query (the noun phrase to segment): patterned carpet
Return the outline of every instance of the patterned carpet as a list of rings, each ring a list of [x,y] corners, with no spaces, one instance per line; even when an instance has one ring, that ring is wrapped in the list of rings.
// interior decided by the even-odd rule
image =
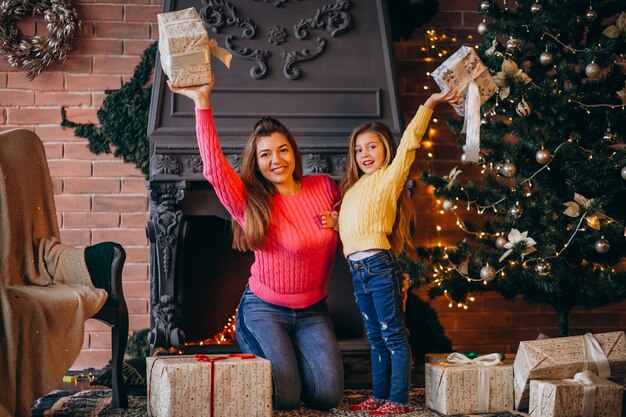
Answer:
[[[95,388],[90,390],[75,392],[60,390],[55,391],[35,402],[33,409],[33,417],[93,417],[97,416],[106,417],[144,417],[148,416],[146,409],[146,397],[136,396],[129,396],[129,408],[125,410],[111,410],[109,407],[111,399],[111,390]],[[296,410],[275,412],[273,417],[323,417],[328,416],[339,417],[343,416],[358,417],[368,416],[367,412],[349,412],[349,407],[364,400],[369,393],[365,390],[346,390],[340,406],[327,412],[311,410],[301,406]],[[412,412],[404,416],[411,417],[441,417],[438,413],[426,409],[424,402],[424,390],[417,388],[412,391],[410,398]],[[499,413],[501,414],[484,414],[480,417],[521,417],[525,414]]]

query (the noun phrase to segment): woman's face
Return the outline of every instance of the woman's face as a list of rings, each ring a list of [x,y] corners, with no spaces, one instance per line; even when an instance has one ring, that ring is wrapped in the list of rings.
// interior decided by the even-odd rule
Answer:
[[[268,136],[259,137],[257,141],[256,152],[256,159],[259,170],[265,179],[269,181],[277,187],[293,184],[293,175],[295,168],[295,157],[293,149],[286,136],[279,132],[275,132]]]

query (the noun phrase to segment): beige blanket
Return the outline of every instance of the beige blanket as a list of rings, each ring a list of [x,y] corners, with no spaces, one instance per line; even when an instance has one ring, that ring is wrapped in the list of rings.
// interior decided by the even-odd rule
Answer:
[[[60,241],[51,180],[42,143],[33,132],[22,128],[0,133],[0,416],[31,416],[31,402],[58,386],[64,374],[74,362],[80,351],[83,343],[84,322],[101,308],[107,297],[106,291],[93,288],[84,259],[84,250],[63,245]]]

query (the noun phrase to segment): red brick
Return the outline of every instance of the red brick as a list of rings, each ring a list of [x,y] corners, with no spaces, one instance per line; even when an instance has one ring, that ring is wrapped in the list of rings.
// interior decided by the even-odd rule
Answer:
[[[53,192],[56,196],[56,194],[61,194],[63,189],[63,180],[59,178],[53,178],[52,180],[51,178],[53,188]]]
[[[117,194],[120,190],[120,180],[112,178],[64,178],[64,192],[71,194]]]
[[[82,350],[73,364],[69,369],[76,370],[81,370],[86,369],[90,367],[98,369],[103,368],[111,359],[111,355],[112,355],[110,350]]]
[[[147,196],[115,196],[97,195],[94,196],[93,209],[94,212],[100,211],[107,212],[117,211],[125,213],[139,212],[144,212],[148,209]]]
[[[95,37],[127,39],[145,39],[150,38],[150,25],[146,23],[109,22],[104,22],[96,21],[94,24],[95,33],[94,31]]]
[[[161,13],[164,9],[160,6],[154,5],[155,6],[135,5],[125,5],[124,21],[128,21],[157,22],[157,14]]]
[[[60,159],[62,160],[54,160],[48,161],[50,172],[52,177],[87,177],[91,175],[92,169],[91,163],[87,161],[66,160]]]
[[[137,331],[145,329],[150,327],[150,316],[147,314],[129,314],[129,331]]]
[[[96,228],[108,227],[115,228],[120,226],[120,215],[117,213],[104,213],[72,212],[66,212],[63,217],[64,217],[63,223],[65,228]]]
[[[33,105],[35,101],[33,92],[27,92],[19,90],[5,90],[0,92],[0,103],[5,106],[24,106]]]
[[[7,123],[19,125],[26,124],[53,124],[61,122],[61,113],[59,108],[7,108]]]
[[[29,82],[26,76],[26,72],[12,72],[8,74],[7,88],[43,91],[55,91],[64,89],[64,82],[63,73],[53,72],[43,72],[33,80]]]
[[[119,39],[107,39],[85,38],[79,38],[72,49],[72,56],[81,55],[93,56],[98,55],[118,55],[122,54],[124,49],[123,45],[124,41]]]
[[[26,16],[16,21],[16,25],[20,33],[25,37],[31,37],[37,34],[36,27],[37,19],[32,16]]]
[[[91,105],[91,95],[86,93],[77,93],[55,92],[35,92],[35,101],[38,106],[87,106]]]
[[[483,17],[480,13],[467,11],[463,13],[463,26],[469,27],[472,28],[476,28],[481,21],[482,21],[484,17]],[[476,33],[477,40],[479,39],[479,35],[477,34]]]
[[[110,330],[103,332],[89,332],[90,338],[89,349],[93,349],[104,350],[111,348],[112,338]]]
[[[145,245],[147,241],[145,234],[145,229],[96,229],[92,230],[93,234],[93,241],[96,242],[116,241],[123,245]]]
[[[122,178],[122,192],[125,194],[146,194],[147,192],[144,179],[136,179]]]
[[[73,122],[78,123],[91,123],[98,124],[99,120],[97,116],[97,109],[89,108],[75,108],[71,107],[66,109],[66,115],[67,119]]]
[[[127,256],[126,261],[128,262],[132,262],[136,263],[141,262],[149,262],[149,246],[137,246],[131,247],[127,246],[124,248]]]
[[[0,124],[5,124],[7,120],[6,117],[6,109],[2,107],[0,107]]]
[[[130,282],[122,281],[124,295],[126,299],[140,298],[144,299],[149,297],[150,293],[149,294],[150,284],[148,281],[136,281]]]
[[[88,212],[91,207],[91,197],[84,195],[76,195],[63,194],[55,196],[55,201],[56,207],[58,211],[79,211]]]
[[[142,213],[121,213],[121,226],[127,228],[132,228],[145,227],[148,220],[148,215],[147,211]]]
[[[476,11],[478,3],[474,0],[455,0],[453,1],[447,1],[439,2],[439,10],[463,10]]]
[[[429,23],[431,25],[441,28],[445,27],[452,28],[462,27],[462,12],[439,12]]]
[[[148,270],[148,266],[145,264],[135,264],[125,263],[123,272],[124,280],[133,281],[141,281],[149,279]]]
[[[105,75],[83,74],[66,74],[66,90],[71,91],[101,91],[109,89],[119,89],[121,86],[121,77],[116,75]]]
[[[116,4],[119,3],[124,4],[128,3],[128,0],[107,0],[107,3],[112,3]],[[150,0],[133,0],[133,4],[149,4],[151,3]]]
[[[65,144],[64,149],[64,157],[70,159],[98,160],[113,160],[116,158],[111,154],[103,153],[97,155],[90,151],[86,143],[75,143],[71,143]]]
[[[134,68],[139,62],[139,56],[119,56],[115,57],[109,56],[96,56],[94,59],[94,73],[115,74],[124,74],[133,73]]]
[[[146,314],[149,312],[148,308],[148,304],[149,304],[147,299],[131,299],[126,301],[129,314]]]
[[[139,177],[143,177],[143,175],[134,165],[120,161],[108,162],[110,161],[93,161],[93,176],[100,177]]]
[[[132,40],[125,39],[123,42],[123,50],[124,55],[138,55],[138,56],[142,55],[147,48],[152,44],[153,40]]]
[[[45,153],[47,158],[61,158],[63,153],[63,145],[60,143],[45,143],[44,145]]]
[[[78,246],[87,246],[91,244],[91,231],[87,229],[61,229],[61,239],[64,244]]]
[[[34,126],[34,130],[36,134],[40,137],[43,142],[50,141],[84,141],[85,139],[74,136],[74,129],[58,126],[41,126],[37,125],[39,126]]]
[[[99,4],[78,4],[76,9],[82,21],[121,21],[123,18],[123,8],[121,5]]]
[[[99,332],[108,330],[110,327],[104,323],[98,320],[94,319],[88,319],[85,323],[85,331],[88,332]]]
[[[0,71],[0,88],[6,88],[7,86],[7,74],[5,73],[1,73]]]
[[[52,71],[57,71],[67,73],[92,73],[92,59],[89,57],[69,57],[63,61],[59,61],[51,66],[50,69]]]
[[[107,96],[105,93],[92,93],[92,102],[94,107],[100,108],[102,105]]]
[[[150,39],[154,40],[158,40],[159,38],[158,24],[157,23],[154,23],[150,24]]]
[[[85,333],[83,339],[83,343],[81,349],[87,349],[89,348],[89,344],[90,340],[89,333]]]
[[[92,38],[94,35],[94,23],[89,21],[82,21],[80,29],[76,35],[77,40],[78,39],[85,38]]]

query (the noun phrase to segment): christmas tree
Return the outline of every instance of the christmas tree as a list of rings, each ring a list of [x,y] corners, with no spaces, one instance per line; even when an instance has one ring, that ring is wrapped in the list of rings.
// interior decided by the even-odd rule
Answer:
[[[623,0],[592,1],[586,0],[484,0],[477,6],[484,17],[477,30],[485,39],[475,50],[488,69],[500,91],[481,106],[479,164],[483,167],[480,185],[463,181],[462,167],[449,173],[424,172],[422,180],[433,187],[446,216],[457,216],[457,223],[467,236],[464,240],[450,247],[418,248],[417,262],[410,262],[407,271],[417,285],[428,284],[430,297],[445,296],[462,307],[475,291],[496,290],[509,299],[521,294],[527,301],[552,305],[557,312],[560,335],[568,335],[568,313],[576,306],[594,308],[626,299],[626,272],[616,267],[626,254],[625,222],[626,212],[626,149],[622,143],[626,130],[626,59],[626,16]],[[467,139],[460,132],[463,121],[456,118],[448,123],[462,144]],[[470,212],[483,214],[484,222],[476,225],[463,220]]]

